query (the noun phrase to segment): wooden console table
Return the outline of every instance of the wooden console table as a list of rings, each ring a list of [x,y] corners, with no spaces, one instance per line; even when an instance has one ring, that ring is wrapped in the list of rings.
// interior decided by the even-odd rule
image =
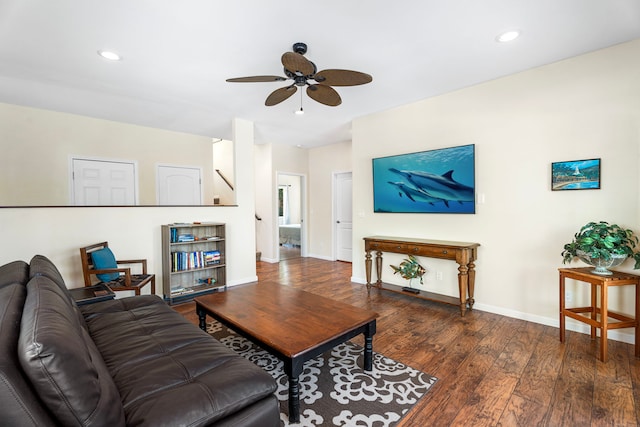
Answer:
[[[605,276],[592,273],[593,267],[583,267],[579,268],[559,268],[560,310],[560,341],[565,342],[565,317],[569,317],[589,325],[591,329],[591,338],[596,339],[596,329],[600,329],[600,345],[599,358],[602,362],[606,362],[608,358],[608,330],[622,328],[634,328],[635,344],[635,356],[640,358],[640,328],[637,321],[640,317],[640,276],[633,274],[614,271],[612,275]],[[625,286],[628,285],[635,286],[635,312],[634,317],[608,310],[608,288],[614,286]],[[591,300],[589,307],[567,308],[565,301],[565,279],[571,279],[590,284]],[[598,295],[600,304],[598,307]],[[615,321],[610,321],[609,317]]]
[[[434,293],[422,291],[418,294],[405,294],[428,300],[446,303],[453,305],[459,305],[462,317],[466,312],[468,306],[470,311],[474,305],[475,262],[477,258],[477,248],[480,244],[476,243],[420,239],[382,236],[364,237],[366,254],[365,262],[367,289],[371,289],[372,250],[377,251],[376,258],[376,266],[377,280],[374,286],[383,289],[395,292],[403,293],[402,287],[383,283],[381,279],[382,269],[382,252],[400,253],[433,258],[446,259],[456,261],[459,265],[458,271],[459,299]]]

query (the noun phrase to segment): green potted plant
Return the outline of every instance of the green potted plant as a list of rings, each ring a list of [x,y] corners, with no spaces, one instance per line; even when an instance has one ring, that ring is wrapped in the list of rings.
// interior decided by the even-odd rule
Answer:
[[[414,256],[409,254],[407,259],[404,259],[402,263],[397,266],[389,265],[394,270],[394,274],[400,274],[404,279],[409,280],[409,287],[403,287],[403,291],[410,292],[416,294],[420,292],[418,289],[412,288],[411,281],[416,278],[420,278],[420,283],[423,284],[423,280],[422,276],[426,273],[426,269],[420,265],[418,261]]]
[[[640,252],[636,248],[639,239],[631,230],[623,228],[616,224],[610,224],[604,221],[590,222],[582,227],[579,232],[574,235],[573,241],[564,245],[563,255],[563,264],[571,261],[576,257],[597,268],[591,272],[596,274],[607,275],[613,274],[607,268],[619,265],[628,257],[633,258],[635,262],[634,270],[640,268]]]

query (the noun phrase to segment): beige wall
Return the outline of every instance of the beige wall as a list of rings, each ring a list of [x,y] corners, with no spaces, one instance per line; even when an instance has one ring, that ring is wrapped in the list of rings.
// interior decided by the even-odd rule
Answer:
[[[235,165],[235,153],[233,141],[224,140],[213,143],[213,195],[219,197],[219,203],[225,205],[230,205],[235,204],[235,192],[222,178],[216,171],[217,168],[235,189],[235,179],[234,163]],[[210,204],[214,201],[205,200],[205,204]],[[241,157],[245,161],[246,157]]]
[[[277,187],[279,174],[290,174],[302,176],[302,187],[306,187],[306,183],[308,167],[308,149],[276,144],[263,144],[256,146],[256,156],[254,161],[256,169],[256,209],[262,220],[256,222],[257,247],[262,253],[262,260],[268,262],[275,262],[279,261],[278,246],[279,241],[278,236]],[[307,224],[303,223],[301,232],[305,233],[308,228]],[[303,209],[307,210],[308,202],[302,201]],[[306,256],[306,248],[302,246],[302,253]]]
[[[274,211],[273,200],[273,195],[276,186],[272,163],[271,148],[271,144],[261,144],[254,147],[255,188],[256,218],[255,222],[256,234],[256,243],[257,251],[261,252],[261,259],[268,262],[277,262],[277,255],[275,249],[277,242],[273,233],[273,227],[277,220],[277,212]]]
[[[83,156],[113,160],[134,160],[138,163],[139,201],[141,205],[156,205],[156,164],[201,167],[202,171],[205,204],[213,204],[212,139],[205,137],[50,111],[0,103],[0,151],[0,206],[57,206],[70,204],[69,185],[70,156]]]
[[[558,268],[563,266],[560,252],[582,225],[592,220],[607,220],[640,232],[638,163],[640,139],[640,40],[617,46],[355,120],[353,124],[354,246],[353,276],[364,283],[364,236],[378,234],[480,242],[475,299],[476,308],[558,326]],[[486,203],[477,205],[476,215],[417,214],[373,214],[371,158],[475,143],[477,192],[484,195]],[[602,190],[550,191],[550,162],[602,158]],[[426,286],[453,295],[457,293],[455,263],[426,258],[421,261],[427,269]],[[610,296],[611,306],[627,313],[633,313],[632,289],[625,289]],[[389,264],[398,262],[403,256],[385,256],[383,280],[393,283],[402,283],[398,276],[393,276]],[[586,300],[586,285],[572,283],[569,287],[578,303]],[[627,330],[615,336],[633,340]],[[435,280],[435,271],[443,271],[443,281]],[[630,271],[632,264],[628,260],[622,267]]]
[[[255,265],[255,237],[254,218],[255,206],[253,166],[251,162],[237,161],[235,167],[238,172],[236,184],[238,190],[237,206],[167,207],[105,207],[97,208],[75,207],[43,208],[0,208],[0,232],[3,242],[0,248],[0,265],[18,259],[29,261],[34,254],[42,254],[48,257],[57,265],[70,288],[82,286],[79,247],[107,240],[119,258],[148,258],[149,270],[157,274],[157,293],[162,295],[161,225],[174,222],[214,221],[227,223],[227,283],[233,285],[257,280]],[[253,157],[253,124],[242,120],[234,120],[234,139],[237,149],[249,157]]]
[[[351,142],[344,142],[325,146],[309,149],[309,240],[309,256],[324,259],[335,260],[335,251],[333,247],[334,243],[332,238],[333,232],[333,174],[340,172],[351,172]]]

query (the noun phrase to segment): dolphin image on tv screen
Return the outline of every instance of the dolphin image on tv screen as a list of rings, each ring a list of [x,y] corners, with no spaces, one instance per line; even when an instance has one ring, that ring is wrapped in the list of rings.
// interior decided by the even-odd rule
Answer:
[[[423,191],[433,198],[450,201],[465,202],[474,202],[474,189],[455,180],[452,176],[454,171],[451,170],[441,175],[420,171],[407,171],[390,168],[390,171],[403,177],[418,189]]]

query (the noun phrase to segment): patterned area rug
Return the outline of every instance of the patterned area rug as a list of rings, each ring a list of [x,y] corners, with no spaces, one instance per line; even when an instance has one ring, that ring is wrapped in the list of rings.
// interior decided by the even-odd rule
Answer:
[[[362,370],[363,348],[349,341],[318,357],[305,363],[303,372],[300,377],[300,423],[291,425],[304,427],[321,426],[369,426],[373,427],[394,426],[427,392],[438,379],[374,352],[372,372]],[[280,402],[281,426],[289,426],[288,417],[288,381],[281,361],[221,324],[214,321],[208,324],[207,331],[227,346],[270,373],[278,383],[277,397]]]

